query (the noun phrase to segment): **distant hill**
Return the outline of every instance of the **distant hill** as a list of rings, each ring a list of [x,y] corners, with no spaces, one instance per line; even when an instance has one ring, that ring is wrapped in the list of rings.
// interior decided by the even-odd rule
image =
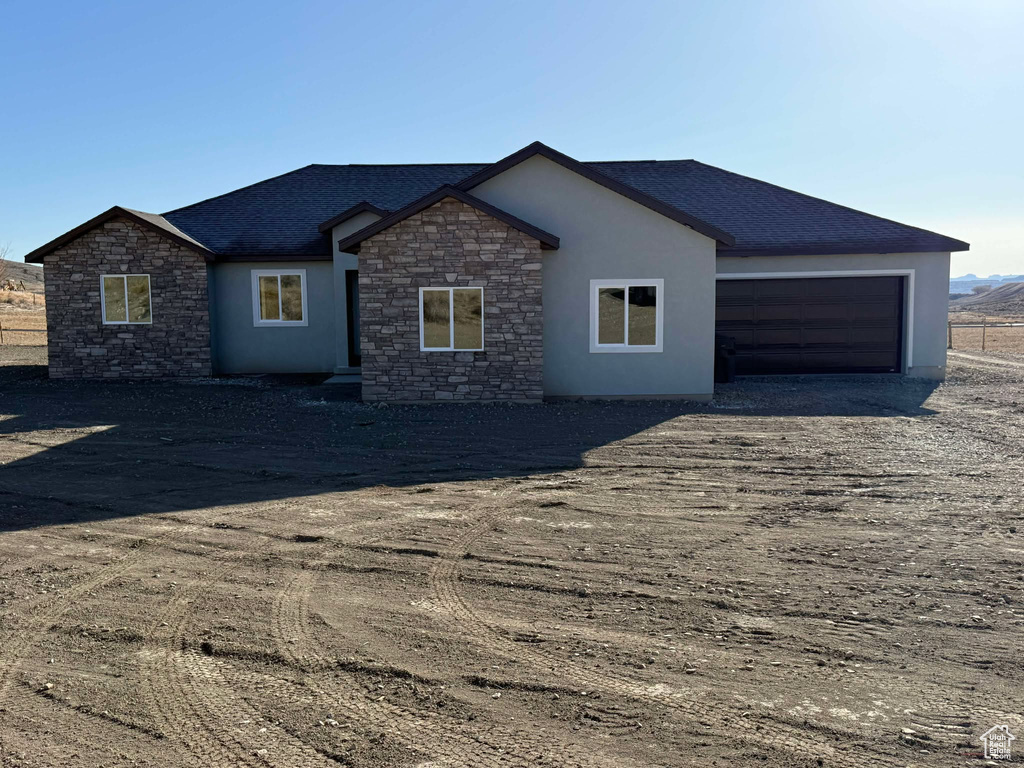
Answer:
[[[38,266],[21,262],[5,261],[4,264],[6,271],[3,279],[9,279],[14,281],[16,285],[23,281],[26,290],[31,292],[42,293],[44,285],[43,276],[43,269]]]
[[[986,292],[958,299],[950,303],[950,309],[956,311],[968,311],[981,313],[1002,314],[1024,314],[1024,282],[1012,282],[998,285]]]
[[[980,278],[972,273],[963,276],[950,278],[949,287],[950,293],[970,293],[976,286],[991,286],[993,287],[1004,284],[1024,281],[1024,274],[1016,275],[1003,275],[995,274],[985,278]]]

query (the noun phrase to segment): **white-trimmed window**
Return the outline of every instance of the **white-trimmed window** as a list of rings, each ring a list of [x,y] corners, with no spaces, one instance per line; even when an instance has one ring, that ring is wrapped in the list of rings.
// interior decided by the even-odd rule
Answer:
[[[421,351],[478,351],[483,349],[483,287],[428,288],[423,286],[419,291],[420,341]]]
[[[100,282],[101,307],[103,324],[119,325],[124,324],[152,324],[150,278],[148,274],[101,275]]]
[[[252,270],[253,314],[254,326],[308,326],[306,288],[306,272],[302,269],[294,270]]]
[[[662,352],[663,346],[664,279],[624,279],[620,280],[590,280],[590,352],[595,353],[613,353]]]

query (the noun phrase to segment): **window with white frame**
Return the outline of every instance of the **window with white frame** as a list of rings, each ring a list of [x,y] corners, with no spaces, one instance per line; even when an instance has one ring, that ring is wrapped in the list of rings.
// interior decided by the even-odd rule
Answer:
[[[252,270],[253,314],[255,326],[307,326],[306,270]]]
[[[483,287],[456,287],[452,288],[419,288],[420,319],[420,351],[478,351],[483,349]]]
[[[663,347],[664,280],[660,279],[624,279],[620,280],[590,280],[590,351],[595,353],[638,352],[661,352]]]
[[[123,324],[152,324],[150,278],[148,274],[132,274],[130,275],[102,275],[100,282],[102,320],[104,324],[118,325]]]

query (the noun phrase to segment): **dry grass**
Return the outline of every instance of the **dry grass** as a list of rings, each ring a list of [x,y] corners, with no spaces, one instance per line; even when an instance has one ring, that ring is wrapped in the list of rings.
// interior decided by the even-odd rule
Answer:
[[[20,308],[28,308],[45,309],[45,299],[42,293],[27,291],[0,291],[0,309],[9,307]]]
[[[951,310],[949,313],[949,319],[954,325],[968,323],[980,323],[987,319],[991,323],[1024,322],[1024,314],[1004,313],[983,313],[968,311],[961,311]]]
[[[949,319],[953,326],[953,350],[979,351],[983,350],[983,328],[960,328],[959,325],[981,323],[986,321],[990,323],[1013,323],[1024,322],[1024,315],[1012,312],[992,312],[984,313],[951,309]],[[984,351],[1024,353],[1024,327],[990,328],[984,330]]]
[[[2,326],[3,346],[45,346],[47,342],[45,310],[28,307],[16,307],[0,303],[0,326]]]
[[[984,347],[985,351],[1024,353],[1024,327],[987,328],[984,333]],[[983,328],[958,328],[954,320],[953,333],[953,350],[983,350]]]

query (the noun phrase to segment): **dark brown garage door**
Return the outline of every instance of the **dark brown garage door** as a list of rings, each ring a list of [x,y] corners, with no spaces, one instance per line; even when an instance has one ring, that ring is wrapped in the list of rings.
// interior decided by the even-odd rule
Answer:
[[[716,332],[736,339],[737,374],[842,373],[896,372],[901,370],[903,277],[861,277],[739,280],[718,280],[717,285]]]

